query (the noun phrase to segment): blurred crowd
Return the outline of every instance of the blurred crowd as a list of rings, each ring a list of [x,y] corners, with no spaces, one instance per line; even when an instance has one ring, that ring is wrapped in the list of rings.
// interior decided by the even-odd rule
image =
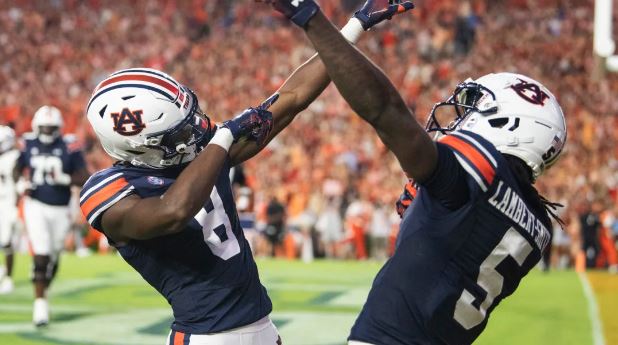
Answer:
[[[62,109],[69,131],[77,134],[84,145],[92,172],[112,164],[97,143],[84,115],[84,107],[96,83],[117,69],[140,66],[162,69],[195,90],[205,111],[216,121],[226,120],[246,107],[258,104],[281,85],[293,69],[314,53],[301,33],[263,4],[226,0],[157,1],[99,0],[0,0],[0,123],[10,123],[21,133],[28,131],[33,110],[46,103]],[[592,50],[593,24],[593,2],[588,0],[445,0],[441,1],[417,0],[417,9],[366,34],[358,46],[389,75],[422,123],[434,103],[447,98],[460,81],[498,71],[520,72],[541,81],[556,95],[566,113],[569,135],[565,157],[536,184],[543,195],[566,206],[559,212],[566,223],[563,230],[556,226],[554,265],[564,267],[587,258],[590,266],[615,264],[617,198],[618,76],[610,73],[601,78],[592,78],[595,62]],[[393,206],[406,180],[393,156],[384,148],[368,125],[358,119],[332,86],[259,156],[245,164],[238,185],[244,199],[240,208],[255,236],[250,236],[259,255],[383,258],[391,251],[399,220]],[[341,26],[363,0],[321,1],[324,12]],[[610,242],[615,254],[605,254],[609,247]]]

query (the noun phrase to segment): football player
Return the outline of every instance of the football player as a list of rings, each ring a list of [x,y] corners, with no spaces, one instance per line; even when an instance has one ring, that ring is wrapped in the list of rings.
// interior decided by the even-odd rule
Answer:
[[[69,206],[71,195],[71,186],[82,186],[89,176],[82,153],[76,146],[75,137],[68,135],[62,136],[63,119],[60,110],[51,106],[42,106],[34,115],[32,122],[33,133],[24,134],[24,144],[14,170],[14,180],[16,181],[26,172],[29,185],[25,193],[24,204],[24,215],[26,228],[33,253],[33,280],[35,295],[33,314],[33,321],[36,326],[48,325],[49,320],[49,307],[47,299],[47,291],[57,272],[60,254],[63,248],[65,237],[71,226]]]
[[[16,231],[18,222],[16,205],[17,201],[17,194],[15,184],[13,180],[13,170],[20,152],[15,147],[15,133],[10,127],[4,126],[0,126],[0,246],[4,252],[5,256],[5,268],[0,267],[0,294],[7,294],[12,292],[14,287],[12,278],[13,264],[13,248],[12,244]]]
[[[115,165],[92,176],[82,190],[80,204],[87,221],[96,229],[105,234],[126,261],[138,271],[146,281],[167,299],[173,309],[174,319],[168,339],[169,344],[281,344],[277,331],[268,316],[272,308],[271,302],[259,279],[256,265],[240,225],[229,179],[229,169],[254,156],[320,94],[330,82],[324,66],[316,55],[292,74],[275,95],[258,107],[247,109],[235,118],[218,125],[213,124],[200,108],[197,97],[191,90],[163,72],[144,68],[121,70],[109,76],[96,87],[87,106],[88,119],[106,152],[118,161]],[[343,28],[349,41],[356,41],[363,31],[363,27]],[[376,15],[367,28],[387,18]]]
[[[555,97],[539,82],[523,75],[508,73],[491,74],[461,83],[449,99],[434,106],[426,129],[438,134],[435,142],[415,118],[384,73],[339,34],[313,1],[274,0],[275,8],[301,26],[316,48],[340,92],[358,114],[375,128],[381,139],[396,156],[406,174],[414,179],[418,186],[417,196],[404,213],[394,255],[378,273],[363,309],[351,331],[348,344],[471,344],[485,328],[490,313],[506,297],[513,293],[522,279],[539,261],[550,240],[552,206],[538,194],[533,184],[559,157],[566,140],[565,118]],[[454,116],[444,124],[437,115],[450,110]],[[390,1],[402,10],[413,5]]]

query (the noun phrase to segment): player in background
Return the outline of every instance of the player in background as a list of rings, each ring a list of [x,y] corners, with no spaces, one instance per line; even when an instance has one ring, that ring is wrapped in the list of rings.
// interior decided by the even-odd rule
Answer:
[[[72,186],[82,187],[89,175],[81,151],[77,148],[74,136],[62,136],[63,119],[59,110],[51,106],[43,106],[35,112],[32,122],[33,133],[25,134],[23,147],[14,170],[13,178],[16,182],[23,175],[30,185],[25,192],[24,205],[24,215],[26,228],[33,253],[33,280],[35,297],[33,313],[33,321],[36,326],[48,325],[49,320],[49,307],[47,297],[47,291],[58,270],[60,255],[64,245],[64,240],[71,226],[69,205]]]
[[[12,277],[14,261],[13,248],[12,244],[17,228],[18,223],[17,210],[17,196],[16,185],[13,180],[13,170],[20,152],[15,148],[16,140],[14,130],[7,126],[0,126],[0,246],[4,253],[5,261],[5,266],[0,268],[0,294],[7,294],[12,292],[14,288]]]
[[[302,27],[320,55],[333,81],[355,112],[373,126],[382,140],[395,155],[406,174],[418,182],[417,196],[404,213],[394,255],[378,273],[363,309],[351,331],[348,344],[471,344],[486,326],[488,316],[500,301],[514,292],[522,279],[539,261],[550,240],[552,204],[540,197],[532,183],[558,159],[566,140],[565,118],[555,97],[537,81],[522,75],[507,73],[492,74],[461,83],[449,99],[434,106],[426,129],[438,133],[435,142],[418,123],[395,88],[382,71],[341,36],[312,0],[271,0],[276,9]],[[395,11],[405,9],[413,4],[391,1]],[[442,123],[437,115],[447,110],[454,116]]]
[[[129,264],[170,303],[174,313],[168,344],[281,344],[277,331],[268,317],[273,306],[258,276],[257,268],[239,222],[230,184],[229,169],[256,155],[260,151],[325,89],[330,80],[320,59],[315,55],[292,74],[277,92],[259,107],[247,109],[235,118],[218,125],[213,125],[200,108],[197,96],[189,89],[164,73],[156,70],[140,68],[118,71],[101,82],[95,89],[87,106],[88,119],[106,152],[117,161],[115,165],[92,176],[84,187],[80,200],[82,210],[91,226],[104,234]],[[350,41],[356,41],[363,32],[361,27],[345,27],[344,32]],[[377,14],[367,26],[372,26],[386,18]]]

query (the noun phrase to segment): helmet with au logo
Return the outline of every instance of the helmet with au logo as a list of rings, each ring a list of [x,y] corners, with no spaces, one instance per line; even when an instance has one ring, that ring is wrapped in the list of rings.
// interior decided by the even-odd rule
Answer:
[[[493,144],[500,152],[520,158],[529,166],[535,179],[557,161],[565,145],[567,132],[564,114],[553,94],[540,83],[526,76],[510,73],[497,73],[484,76],[474,81],[469,80],[458,85],[454,93],[447,101],[436,104],[431,112],[427,125],[427,131],[436,131],[442,134],[461,129],[477,133]]]
[[[35,113],[31,124],[33,131],[42,144],[51,144],[61,136],[61,132],[64,122],[60,110],[52,106],[41,106]]]
[[[87,117],[106,152],[113,158],[139,166],[159,169],[190,162],[197,156],[199,146],[210,132],[210,120],[200,109],[197,98],[193,92],[163,72],[145,68],[136,68],[118,71],[109,76],[96,87],[87,106]]]

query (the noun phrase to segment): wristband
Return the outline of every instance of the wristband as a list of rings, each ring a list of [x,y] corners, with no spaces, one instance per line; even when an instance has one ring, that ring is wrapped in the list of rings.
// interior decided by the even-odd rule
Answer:
[[[209,145],[213,144],[221,147],[228,153],[230,148],[234,140],[234,138],[229,128],[223,127],[219,127],[215,133],[213,137],[208,144]]]
[[[345,26],[341,29],[341,33],[344,37],[349,42],[353,44],[357,43],[361,36],[364,31],[362,24],[360,20],[354,17],[352,17]]]

